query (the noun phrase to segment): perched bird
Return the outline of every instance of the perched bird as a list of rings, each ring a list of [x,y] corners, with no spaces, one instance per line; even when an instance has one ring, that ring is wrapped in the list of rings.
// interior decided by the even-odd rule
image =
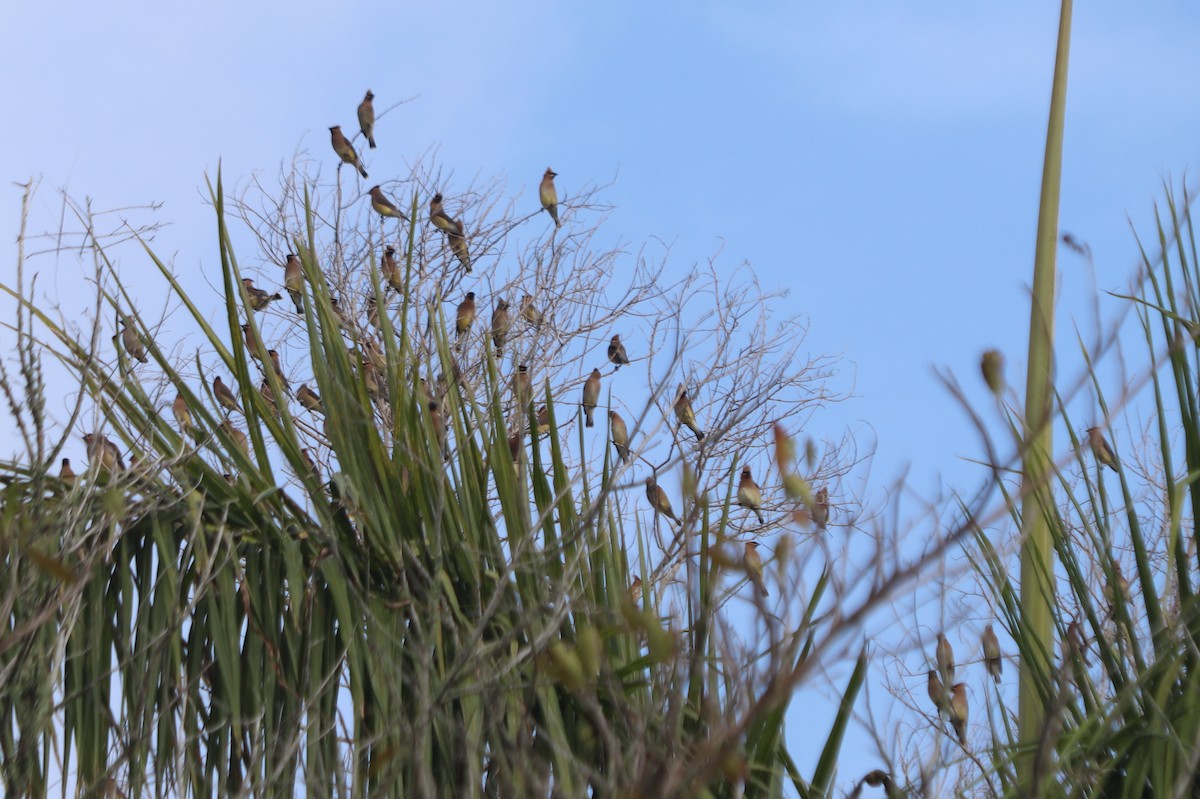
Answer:
[[[311,389],[306,384],[302,384],[296,394],[296,398],[305,409],[322,414],[326,413],[322,403],[321,398]]]
[[[936,661],[939,672],[943,679],[949,682],[953,679],[955,667],[953,650],[944,633],[939,632],[937,636],[936,655]]]
[[[532,399],[532,379],[527,364],[520,364],[518,368],[518,372],[514,379],[514,397],[519,407],[525,408]]]
[[[509,312],[509,303],[504,299],[499,299],[496,304],[491,320],[491,331],[492,339],[497,356],[501,355],[511,326],[511,320]]]
[[[560,225],[557,209],[558,199],[554,179],[558,175],[552,169],[548,167],[545,172],[539,188],[539,195],[542,206],[551,216],[555,223],[556,227]]]
[[[770,596],[763,579],[763,561],[757,550],[757,542],[745,542],[743,557],[743,565],[748,577],[760,594],[764,597]]]
[[[302,299],[304,277],[300,260],[297,255],[289,253],[284,268],[284,284],[295,306],[296,313],[302,315],[304,311]]]
[[[131,357],[142,363],[148,362],[146,350],[136,330],[130,323],[128,319],[121,319],[122,328],[121,332],[122,344],[127,354]]]
[[[740,506],[754,511],[760,525],[766,523],[761,511],[761,490],[752,478],[750,466],[744,466],[741,471],[737,494],[737,501]]]
[[[76,477],[76,474],[71,466],[69,458],[62,458],[59,479],[68,484],[73,483]]]
[[[279,293],[271,294],[264,290],[258,288],[253,285],[253,280],[249,278],[243,278],[242,281],[251,309],[257,311],[265,309],[272,301],[281,300],[283,296]]]
[[[518,463],[521,451],[521,436],[519,430],[511,434],[508,439],[508,444],[513,463]]]
[[[947,705],[945,691],[944,687],[935,670],[929,670],[928,675],[927,688],[929,696],[939,714],[949,712]]]
[[[172,404],[172,411],[181,433],[185,435],[189,434],[193,427],[193,421],[187,401],[182,393],[178,393]]]
[[[124,470],[125,466],[119,448],[103,435],[92,433],[83,435],[90,466],[101,469],[109,473]]]
[[[440,412],[439,403],[435,401],[430,401],[428,406],[431,423],[438,443],[439,448],[444,458],[449,456],[447,441],[447,434],[443,418]]]
[[[464,336],[466,336],[472,325],[476,316],[475,292],[467,292],[465,299],[459,305],[457,309],[455,326],[458,345],[461,349],[461,342]]]
[[[445,212],[443,202],[443,195],[438,193],[430,200],[429,209],[430,222],[439,229],[448,234],[456,232],[456,221]]]
[[[959,744],[965,746],[967,742],[966,731],[969,711],[967,698],[964,683],[956,683],[952,689],[949,713],[951,724],[957,734]]]
[[[534,303],[534,298],[529,294],[525,294],[522,299],[520,306],[520,314],[526,321],[535,326],[540,326],[543,320],[543,315],[536,307]]]
[[[821,530],[825,530],[828,522],[829,514],[828,488],[823,486],[816,492],[813,505],[810,511],[810,516],[814,524]]]
[[[228,411],[241,410],[231,389],[224,384],[220,376],[215,376],[212,385],[214,395],[219,405]]]
[[[685,386],[681,383],[678,390],[678,396],[674,404],[674,411],[676,416],[681,424],[687,426],[696,436],[698,441],[703,441],[705,434],[699,427]]]
[[[357,115],[361,131],[366,138],[371,149],[376,148],[376,143],[373,137],[373,129],[375,121],[375,113],[373,105],[374,94],[368,89],[363,100],[359,105],[357,109]]]
[[[389,287],[398,292],[404,291],[403,274],[402,274],[397,261],[397,253],[395,247],[389,246],[385,250],[381,262],[381,275]]]
[[[369,176],[362,164],[353,146],[341,131],[340,124],[330,127],[332,148],[342,161],[355,167],[365,180]]]
[[[380,377],[372,361],[368,359],[364,359],[361,368],[363,379],[370,397],[375,400],[381,402],[386,399],[386,390],[385,383]]]
[[[645,482],[647,498],[655,511],[669,518],[677,524],[681,523],[679,519],[674,512],[666,492],[662,487],[658,485],[654,477],[648,477]]]
[[[620,366],[630,363],[626,350],[620,339],[620,335],[614,335],[611,340],[607,351],[608,359],[616,365],[614,371],[618,370]]]
[[[550,424],[549,411],[547,406],[543,405],[537,410],[536,417],[536,431],[537,435],[542,436],[548,434],[550,430]]]
[[[366,301],[367,313],[367,320],[369,325],[379,331],[381,325],[380,316],[378,310],[378,304],[375,297],[368,297]]]
[[[1124,576],[1120,564],[1114,561],[1113,566],[1114,580],[1111,582],[1106,582],[1103,587],[1103,592],[1111,613],[1115,610],[1115,600],[1116,592],[1112,589],[1115,583],[1125,605],[1129,606],[1131,602],[1130,583]]]
[[[1118,471],[1118,463],[1115,455],[1110,445],[1098,427],[1091,427],[1087,429],[1088,442],[1097,462],[1110,468],[1114,471]]]
[[[601,384],[601,374],[599,370],[594,368],[592,372],[585,382],[583,389],[582,405],[586,415],[586,427],[590,428],[594,426],[593,414],[599,399]]]
[[[1076,620],[1072,620],[1068,625],[1067,630],[1067,639],[1068,649],[1073,653],[1079,656],[1082,663],[1087,664],[1086,641],[1083,631],[1082,625]]]
[[[639,575],[634,575],[628,589],[631,602],[636,605],[643,599],[643,582]]]
[[[224,431],[232,440],[235,445],[248,459],[250,456],[250,450],[247,435],[233,425],[231,421],[225,420],[220,426]]]
[[[450,248],[452,252],[458,259],[468,274],[472,271],[472,265],[467,242],[465,236],[463,224],[461,220],[455,220],[454,225],[455,229],[447,234]]]
[[[609,411],[610,425],[610,436],[620,460],[625,463],[629,463],[632,459],[632,454],[629,448],[629,436],[626,424],[622,417],[616,411]]]
[[[284,375],[280,361],[280,356],[276,350],[270,348],[268,355],[272,366],[272,370],[279,380],[282,386],[286,389],[290,388],[289,382]]]
[[[384,195],[380,186],[376,185],[370,189],[371,204],[373,209],[382,217],[392,217],[407,221],[407,216]]]
[[[386,369],[386,358],[379,344],[372,338],[365,338],[362,343],[364,353],[366,358],[377,370],[382,371]]]
[[[243,331],[246,348],[249,355],[260,362],[263,361],[263,349],[260,341],[249,324],[244,324],[240,326]]]
[[[276,402],[275,397],[268,380],[263,379],[260,388],[260,394],[265,404],[272,415],[279,415],[278,406]]]
[[[1005,388],[1004,359],[1001,352],[991,348],[983,353],[980,366],[983,377],[990,390],[997,395],[1002,394]]]
[[[1001,657],[998,639],[991,624],[985,627],[982,637],[982,643],[985,665],[995,682],[999,684],[1001,676],[1003,662]]]

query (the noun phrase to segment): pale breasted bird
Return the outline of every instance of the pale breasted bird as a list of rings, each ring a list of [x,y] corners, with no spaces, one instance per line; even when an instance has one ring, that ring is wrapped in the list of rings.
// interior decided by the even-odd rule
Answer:
[[[457,309],[455,327],[458,346],[461,347],[461,341],[468,333],[476,317],[475,292],[468,292],[465,298],[459,305]]]
[[[385,381],[381,378],[372,361],[368,359],[363,359],[361,371],[369,396],[373,399],[380,402],[385,400],[387,395]]]
[[[185,435],[189,434],[193,427],[193,422],[189,406],[186,399],[182,393],[178,393],[172,404],[172,411],[181,433]]]
[[[381,273],[388,286],[400,293],[404,288],[402,269],[401,271],[397,259],[397,253],[395,247],[389,246],[385,249],[381,264]]]
[[[318,394],[307,386],[307,384],[302,384],[296,394],[296,398],[304,408],[310,411],[324,414],[325,412],[321,399]]]
[[[520,315],[528,322],[536,326],[540,326],[543,320],[543,315],[536,307],[533,296],[529,294],[525,294],[522,299],[520,306]]]
[[[369,325],[377,330],[381,327],[381,324],[377,301],[375,297],[368,297],[366,301],[367,319]]]
[[[958,683],[953,686],[949,712],[951,723],[957,735],[960,745],[966,746],[967,741],[966,733],[969,711],[965,683]]]
[[[765,520],[761,512],[761,490],[752,478],[750,466],[744,466],[741,471],[738,487],[737,496],[738,504],[742,507],[753,510],[760,524],[765,524]]]
[[[1073,653],[1079,656],[1082,663],[1087,664],[1086,643],[1086,639],[1084,635],[1082,626],[1077,620],[1073,620],[1068,624],[1067,631],[1067,641],[1068,649]]]
[[[821,530],[825,530],[828,522],[829,516],[828,488],[823,486],[816,492],[813,504],[810,510],[810,516],[814,524]]]
[[[618,370],[620,366],[630,363],[626,350],[620,339],[620,335],[614,335],[611,340],[607,352],[608,358],[615,366],[614,371]]]
[[[386,369],[386,358],[382,349],[378,343],[372,338],[366,338],[362,342],[365,358],[370,361],[377,370],[382,371]]]
[[[267,351],[272,366],[272,370],[279,380],[282,386],[286,389],[290,388],[289,382],[284,375],[280,361],[280,356],[276,350],[272,349]]]
[[[467,242],[462,221],[457,219],[454,223],[455,229],[447,234],[449,246],[452,252],[457,258],[468,274],[472,271],[472,265]]]
[[[68,458],[62,458],[59,479],[68,484],[73,483],[76,477],[76,474],[71,466],[70,459]]]
[[[428,405],[430,420],[440,449],[444,459],[449,456],[446,427],[440,410],[439,403],[435,401],[430,401]]]
[[[438,193],[430,200],[429,209],[430,222],[439,229],[448,234],[456,232],[456,221],[444,211],[443,195]]]
[[[601,374],[599,370],[594,368],[592,372],[585,382],[583,388],[582,405],[584,409],[586,417],[586,427],[590,428],[594,426],[593,413],[598,403],[601,387]]]
[[[361,131],[366,138],[371,149],[376,148],[376,143],[373,137],[373,131],[375,120],[375,113],[373,105],[374,94],[368,89],[364,98],[357,108],[357,115]]]
[[[519,364],[517,375],[514,378],[514,397],[519,407],[525,408],[532,399],[532,377],[526,364]]]
[[[632,459],[632,453],[629,447],[629,436],[627,426],[622,417],[616,411],[609,411],[610,427],[610,436],[620,460],[625,463],[629,463]]]
[[[943,679],[949,682],[953,679],[955,667],[953,650],[944,633],[939,632],[937,636],[936,655],[936,661],[939,672]]]
[[[263,379],[260,388],[260,393],[266,406],[273,416],[279,414],[278,406],[276,402],[275,397],[268,380]]]
[[[542,436],[548,434],[550,430],[550,417],[548,407],[544,405],[538,408],[535,419],[537,427],[536,429],[537,435]]]
[[[370,189],[371,204],[373,209],[382,217],[391,217],[407,221],[407,216],[394,204],[384,195],[380,186],[376,185]]]
[[[220,426],[231,439],[236,447],[248,458],[250,457],[250,450],[248,438],[244,433],[233,425],[231,421],[225,420]]]
[[[929,697],[939,714],[949,712],[944,686],[935,669],[928,672],[927,688]]]
[[[508,444],[513,463],[518,463],[521,451],[521,445],[522,441],[520,432],[519,430],[512,433],[508,439]]]
[[[1000,681],[1003,663],[1001,655],[998,638],[991,624],[985,627],[982,637],[982,646],[985,664],[988,672],[998,685]]]
[[[243,331],[246,348],[249,355],[260,362],[264,360],[264,352],[261,343],[249,324],[244,324],[240,326]]]
[[[341,131],[340,124],[330,127],[332,148],[342,161],[355,167],[365,180],[369,175],[362,165],[352,144]]]
[[[994,348],[984,352],[981,358],[981,372],[986,383],[993,394],[999,395],[1003,393],[1005,387],[1004,360],[1002,353]]]
[[[511,318],[509,312],[509,304],[505,299],[500,299],[496,303],[491,320],[491,334],[496,354],[501,356],[511,325]]]
[[[694,411],[685,386],[681,383],[678,389],[678,396],[674,404],[674,413],[681,424],[688,427],[696,436],[698,441],[702,441],[705,435],[698,425]]]
[[[634,575],[628,589],[630,601],[636,606],[643,600],[643,582],[639,575]]]
[[[279,293],[271,294],[264,290],[258,288],[253,285],[253,280],[249,278],[243,278],[242,282],[246,292],[248,303],[252,310],[256,311],[265,309],[272,301],[281,300],[283,296]]]
[[[332,296],[329,301],[336,318],[336,323],[339,329],[346,330],[350,328],[350,321],[345,310],[338,299]]]
[[[146,350],[137,331],[130,323],[128,319],[121,319],[122,326],[121,337],[123,346],[128,356],[133,358],[142,363],[148,362]]]
[[[1097,462],[1110,468],[1114,471],[1118,471],[1118,464],[1117,459],[1110,445],[1098,427],[1089,427],[1087,430],[1088,442]]]
[[[297,255],[289,253],[284,268],[284,284],[294,304],[297,314],[303,315],[304,311],[302,299],[304,277],[301,262]]]
[[[219,405],[227,411],[241,410],[233,393],[229,387],[225,385],[220,376],[215,376],[213,382],[212,387],[214,395]]]
[[[90,465],[94,468],[100,468],[110,473],[126,469],[119,448],[103,435],[90,433],[83,436]]]
[[[662,487],[658,485],[654,477],[648,477],[645,482],[647,499],[655,511],[669,518],[677,524],[681,523],[679,519],[675,514],[673,510],[668,496],[666,492]]]
[[[757,542],[745,542],[743,557],[743,565],[748,577],[762,597],[770,596],[763,578],[763,561],[757,550]]]
[[[558,200],[554,179],[558,175],[552,169],[548,167],[545,172],[539,188],[539,196],[542,206],[551,216],[555,223],[556,227],[560,225],[557,208]]]
[[[1112,582],[1105,582],[1103,589],[1104,596],[1111,612],[1115,611],[1115,597],[1117,592],[1113,588],[1114,583],[1115,584],[1126,606],[1130,605],[1131,601],[1130,585],[1128,580],[1124,576],[1121,567],[1119,563],[1113,562],[1113,574],[1114,578]]]

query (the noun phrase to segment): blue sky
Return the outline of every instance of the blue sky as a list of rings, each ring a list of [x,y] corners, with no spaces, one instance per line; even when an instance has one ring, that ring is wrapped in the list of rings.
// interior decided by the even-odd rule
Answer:
[[[373,177],[399,173],[430,148],[461,177],[502,177],[536,209],[536,185],[547,163],[560,173],[559,190],[616,179],[603,196],[616,206],[608,229],[627,242],[667,242],[678,273],[720,251],[729,269],[748,259],[766,289],[788,290],[786,309],[809,318],[808,351],[840,356],[835,388],[855,396],[818,417],[829,438],[848,426],[877,451],[869,492],[911,465],[910,488],[928,494],[942,483],[970,487],[978,474],[961,459],[977,455],[976,438],[954,401],[932,376],[934,367],[955,370],[976,402],[986,400],[976,369],[981,350],[997,346],[1007,354],[1009,381],[1022,378],[1033,242],[1058,4],[1024,1],[1001,4],[852,2],[825,4],[701,2],[685,6],[559,3],[430,5],[219,2],[178,6],[123,2],[72,7],[6,3],[0,105],[9,115],[0,152],[0,241],[14,241],[21,193],[10,182],[41,178],[34,228],[55,225],[59,187],[105,208],[164,202],[155,249],[180,269],[217,274],[214,228],[203,181],[221,162],[227,183],[245,181],[255,170],[271,175],[300,148],[327,159],[329,124],[354,125],[354,107],[369,86],[379,108],[411,98],[388,118],[368,165]],[[1059,330],[1069,343],[1074,323],[1090,329],[1092,288],[1122,289],[1137,263],[1127,218],[1144,228],[1164,178],[1178,178],[1196,161],[1200,126],[1200,7],[1182,1],[1147,4],[1097,2],[1075,9],[1061,226],[1092,246],[1097,270],[1062,252]],[[88,300],[49,258],[39,260],[43,290],[82,313]]]

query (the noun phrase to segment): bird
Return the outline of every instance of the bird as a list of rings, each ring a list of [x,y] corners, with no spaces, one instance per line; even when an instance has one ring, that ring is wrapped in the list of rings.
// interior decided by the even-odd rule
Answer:
[[[681,523],[679,519],[675,514],[673,510],[668,496],[665,490],[657,484],[656,479],[653,476],[646,478],[645,484],[647,497],[655,511],[669,518],[677,524]]]
[[[936,655],[936,661],[939,672],[943,679],[949,682],[953,679],[955,668],[953,650],[944,633],[939,632],[937,636]]]
[[[373,209],[382,217],[391,217],[400,219],[404,221],[408,221],[407,216],[403,213],[384,195],[380,186],[376,185],[370,189],[371,204]]]
[[[430,401],[428,405],[431,422],[439,448],[444,458],[448,457],[447,435],[444,421],[440,412],[439,403],[435,401]]]
[[[620,335],[614,335],[609,344],[607,352],[608,358],[615,366],[614,371],[619,370],[620,366],[630,363],[626,350],[620,339]]]
[[[147,363],[148,359],[145,348],[135,328],[130,324],[129,320],[123,318],[121,322],[122,326],[121,336],[124,349],[128,355],[142,363]]]
[[[326,413],[322,403],[321,398],[311,389],[306,384],[302,384],[296,394],[296,398],[305,409],[322,414]]]
[[[386,384],[380,377],[372,361],[365,358],[362,362],[362,373],[363,379],[370,397],[375,400],[381,402],[386,399]]]
[[[1005,387],[1004,364],[1004,358],[1000,350],[990,349],[983,353],[980,364],[981,372],[986,383],[993,394],[999,395],[1003,393]]]
[[[70,459],[68,458],[62,458],[59,477],[62,481],[69,484],[74,482],[76,474],[71,466]]]
[[[236,410],[240,412],[241,410],[232,391],[225,385],[220,376],[215,376],[212,385],[214,395],[219,405],[229,411]]]
[[[1080,657],[1081,663],[1087,664],[1086,645],[1086,640],[1083,631],[1082,625],[1076,620],[1072,620],[1068,625],[1067,630],[1067,641],[1069,650]]]
[[[583,389],[582,405],[586,415],[586,427],[590,428],[594,426],[593,414],[599,399],[601,384],[601,374],[598,368],[594,368],[592,372],[585,382]]]
[[[1110,613],[1115,611],[1115,597],[1116,593],[1113,589],[1113,585],[1115,584],[1126,606],[1130,605],[1131,601],[1130,585],[1128,580],[1124,576],[1120,564],[1114,561],[1113,566],[1113,581],[1105,583],[1103,587],[1103,593],[1110,610]]]
[[[639,575],[634,575],[628,589],[630,601],[636,606],[643,599],[643,582]]]
[[[1118,462],[1109,442],[1107,441],[1098,427],[1089,427],[1087,430],[1088,442],[1098,463],[1108,466],[1114,471],[1118,471]]]
[[[520,364],[518,368],[518,372],[514,379],[514,395],[518,405],[523,408],[532,400],[532,379],[527,364]]]
[[[343,134],[339,125],[330,126],[332,148],[342,161],[355,167],[364,179],[368,178],[368,174],[362,165],[352,144]]]
[[[960,745],[965,746],[967,742],[966,731],[969,710],[965,687],[965,683],[956,683],[952,689],[949,713],[951,723],[957,735]]]
[[[544,405],[537,409],[536,418],[536,433],[540,436],[546,435],[550,430],[550,424],[549,411],[547,406]]]
[[[743,558],[743,566],[749,579],[753,584],[758,592],[764,597],[770,596],[763,579],[763,561],[757,550],[757,542],[750,541],[745,543]]]
[[[283,296],[279,293],[271,294],[264,290],[258,288],[253,285],[253,280],[249,278],[243,278],[242,282],[246,292],[249,304],[252,310],[258,311],[266,308],[272,301],[281,300]]]
[[[96,433],[88,433],[83,436],[90,466],[101,469],[111,474],[115,471],[121,471],[125,469],[125,465],[119,450],[117,446],[104,436]]]
[[[385,250],[380,271],[390,287],[398,292],[402,292],[404,288],[403,277],[397,259],[397,253],[395,247],[389,246]]]
[[[314,475],[319,482],[321,478],[321,474],[319,466],[312,457],[308,448],[301,448],[300,453],[301,451],[302,460],[307,470]]]
[[[268,380],[264,378],[261,383],[260,394],[269,411],[274,415],[279,415],[278,408],[273,391],[272,391]]]
[[[511,434],[508,439],[508,444],[513,463],[518,463],[521,451],[521,436],[519,430]]]
[[[357,115],[361,131],[366,138],[371,149],[376,149],[376,143],[373,137],[373,130],[375,119],[375,113],[373,105],[374,94],[368,89],[364,98],[357,108]]]
[[[378,310],[378,303],[375,297],[368,297],[366,301],[367,311],[367,320],[369,325],[379,331],[381,325],[380,316]]]
[[[622,417],[616,411],[609,411],[610,427],[610,436],[620,460],[625,463],[629,463],[632,459],[632,454],[629,448],[629,436],[626,424]]]
[[[382,371],[386,369],[386,357],[379,344],[372,338],[365,338],[362,343],[365,356],[373,365],[378,370]]]
[[[280,362],[280,356],[276,350],[270,348],[268,355],[272,365],[272,370],[279,380],[282,386],[286,389],[290,388],[289,382],[284,375]]]
[[[263,359],[263,351],[261,343],[249,324],[242,324],[241,329],[243,329],[246,348],[247,352],[255,359],[261,362]]]
[[[289,253],[284,268],[284,281],[285,287],[294,303],[297,314],[303,315],[304,311],[302,299],[304,277],[300,260],[297,255]]]
[[[991,624],[987,624],[982,637],[982,643],[985,665],[995,682],[999,684],[1001,676],[1003,662],[1001,657],[998,639]]]
[[[465,298],[459,305],[457,309],[455,327],[458,344],[460,348],[463,337],[467,335],[476,317],[476,312],[475,293],[472,291],[467,293]]]
[[[465,236],[463,224],[461,220],[455,220],[454,225],[455,229],[448,233],[448,240],[451,251],[458,259],[468,274],[472,271],[472,265],[467,242]]]
[[[705,434],[698,426],[695,414],[684,384],[680,384],[678,391],[678,396],[674,404],[674,412],[681,424],[687,426],[696,436],[698,441],[703,441]]]
[[[928,675],[927,688],[928,694],[938,713],[948,712],[944,687],[935,670],[929,670]]]
[[[737,501],[740,506],[754,511],[760,525],[766,523],[761,511],[761,490],[752,478],[750,466],[744,466],[741,471],[737,494]]]
[[[189,406],[186,399],[182,393],[178,393],[172,404],[172,412],[182,434],[189,434],[193,426],[192,418]]]
[[[509,303],[503,298],[496,303],[491,320],[491,335],[496,354],[501,356],[511,325],[511,318],[509,312]]]
[[[429,213],[430,221],[434,226],[448,234],[456,232],[456,221],[445,212],[443,202],[443,195],[437,192],[430,201],[429,208]]]
[[[337,327],[342,330],[348,329],[350,323],[345,310],[341,305],[337,297],[330,297],[330,304],[335,314]]]
[[[560,224],[557,209],[558,199],[554,179],[558,175],[552,169],[548,167],[545,172],[539,188],[539,195],[542,206],[550,215],[554,221],[557,228]]]
[[[231,421],[226,420],[220,426],[247,458],[250,458],[250,452],[248,439],[244,433],[233,425]]]
[[[810,510],[810,516],[815,525],[821,530],[825,530],[828,520],[829,515],[828,488],[823,486],[816,492],[813,504]]]
[[[523,318],[531,324],[536,326],[540,326],[543,320],[543,314],[535,307],[533,295],[525,294],[522,299],[520,306],[520,313]]]

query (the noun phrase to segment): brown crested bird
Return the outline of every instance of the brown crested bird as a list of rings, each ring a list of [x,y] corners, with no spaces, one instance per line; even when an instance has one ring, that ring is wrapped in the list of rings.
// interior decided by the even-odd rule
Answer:
[[[829,514],[828,487],[822,487],[816,492],[813,504],[810,510],[810,516],[815,525],[821,530],[825,530],[828,522]]]
[[[215,376],[212,385],[214,396],[220,406],[228,411],[241,410],[233,393],[229,387],[225,385],[220,376]]]
[[[429,206],[429,217],[432,224],[439,229],[448,234],[456,232],[456,221],[444,211],[443,195],[437,192],[430,201]]]
[[[556,227],[560,225],[557,208],[558,200],[554,179],[558,175],[552,169],[548,167],[545,172],[539,188],[539,196],[542,206],[551,216],[555,223]]]
[[[1001,395],[1005,389],[1004,358],[1000,351],[991,349],[984,352],[981,358],[980,368],[985,382],[994,395]]]
[[[68,484],[73,483],[76,477],[76,474],[71,466],[70,459],[68,458],[62,458],[59,476],[59,479]]]
[[[472,263],[462,221],[457,219],[454,223],[455,229],[447,234],[449,245],[452,252],[457,258],[468,274],[472,271]]]
[[[446,427],[440,410],[439,403],[435,401],[428,402],[429,415],[438,445],[444,459],[449,456]]]
[[[371,362],[376,369],[380,371],[386,370],[386,356],[378,343],[372,338],[366,338],[362,343],[365,358]]]
[[[361,131],[367,140],[370,148],[375,150],[376,144],[373,135],[373,131],[375,120],[375,113],[373,105],[374,94],[368,89],[364,98],[357,108],[357,116]]]
[[[703,441],[705,434],[698,425],[693,408],[684,384],[680,384],[678,391],[678,396],[673,406],[675,414],[681,424],[688,427],[696,436],[698,441]]]
[[[289,253],[284,268],[284,284],[295,306],[296,313],[302,315],[304,311],[302,299],[304,278],[301,262],[297,255]]]
[[[147,363],[148,359],[145,347],[142,342],[140,337],[136,330],[130,323],[128,319],[121,319],[122,330],[121,333],[122,345],[129,356],[142,363]]]
[[[1110,468],[1114,471],[1118,471],[1118,462],[1109,442],[1107,441],[1098,427],[1088,427],[1087,432],[1088,442],[1097,462]]]
[[[491,319],[491,334],[496,356],[501,355],[511,326],[511,318],[509,312],[509,303],[504,299],[499,299],[496,304]]]
[[[248,303],[252,310],[258,311],[266,308],[272,301],[281,300],[283,296],[279,293],[271,294],[264,290],[258,288],[253,285],[253,280],[249,278],[243,278],[242,282],[247,295]]]
[[[609,361],[615,364],[614,371],[618,370],[621,366],[630,363],[626,350],[620,339],[620,335],[614,335],[611,340],[608,347],[607,353]]]
[[[468,333],[476,317],[476,313],[475,292],[467,292],[465,299],[459,305],[457,309],[455,325],[457,345],[460,349],[462,345],[462,340]]]
[[[535,420],[536,420],[536,432],[538,436],[543,436],[549,433],[550,429],[550,417],[548,407],[544,405],[537,409]]]
[[[338,298],[330,297],[330,304],[335,314],[337,327],[342,330],[348,330],[350,327],[350,321],[345,310],[342,306]]]
[[[584,409],[586,417],[586,427],[590,428],[594,426],[593,413],[598,403],[601,387],[601,374],[599,370],[594,368],[592,372],[585,382],[583,388],[582,405]]]
[[[610,427],[610,436],[620,460],[625,463],[629,463],[632,459],[632,453],[629,447],[629,436],[626,424],[622,417],[616,411],[609,411]]]
[[[766,523],[761,511],[761,490],[752,478],[750,466],[744,466],[741,471],[737,493],[737,502],[742,507],[753,510],[760,525]]]
[[[948,683],[953,680],[955,667],[953,650],[944,633],[939,632],[937,636],[936,655],[936,661],[939,672],[942,678]]]
[[[647,498],[655,511],[669,518],[677,524],[681,523],[679,519],[675,514],[673,510],[668,496],[666,492],[662,487],[658,485],[654,477],[648,477],[645,481],[646,492]]]
[[[1082,663],[1087,664],[1086,643],[1086,639],[1084,635],[1082,626],[1077,620],[1073,620],[1068,624],[1067,631],[1067,639],[1068,649],[1073,653],[1079,656]]]
[[[369,325],[378,331],[381,326],[381,322],[378,307],[378,303],[375,297],[367,297],[366,304],[367,320]]]
[[[277,351],[270,348],[267,352],[272,366],[272,370],[279,380],[282,386],[286,389],[290,388],[289,382],[284,375],[280,361],[280,357]]]
[[[389,245],[385,250],[381,263],[381,273],[390,288],[398,292],[404,291],[403,275],[398,263],[396,249]]]
[[[233,425],[231,421],[225,420],[220,426],[224,431],[232,440],[235,445],[248,459],[250,456],[250,450],[248,438],[244,433]]]
[[[323,407],[321,399],[318,394],[308,387],[307,384],[302,384],[296,394],[296,398],[304,408],[310,411],[324,414],[325,410]]]
[[[369,190],[372,208],[382,217],[393,217],[404,221],[408,221],[408,217],[384,195],[380,186],[376,185]]]
[[[260,388],[260,394],[266,406],[272,415],[279,415],[278,405],[268,380],[263,378]]]
[[[381,402],[385,400],[387,395],[386,384],[381,378],[372,361],[365,358],[362,362],[361,373],[369,396],[373,399]]]
[[[763,578],[763,561],[757,550],[757,542],[745,542],[743,557],[743,566],[749,579],[753,584],[758,592],[764,597],[770,596]]]
[[[189,406],[186,399],[182,393],[178,393],[172,404],[172,411],[181,433],[185,435],[189,434],[193,427],[193,422]]]
[[[966,732],[968,720],[969,710],[965,683],[958,683],[953,686],[950,702],[949,714],[951,723],[957,735],[960,745],[965,746],[967,742]]]
[[[535,326],[541,326],[543,319],[543,314],[535,307],[533,295],[525,294],[522,299],[519,310],[521,315],[526,321]]]
[[[264,353],[261,342],[249,324],[244,324],[240,326],[243,331],[246,349],[249,355],[256,360],[262,362],[264,359]]]
[[[518,368],[518,373],[514,378],[513,387],[514,397],[519,407],[524,408],[528,403],[532,401],[532,377],[529,371],[527,364],[520,364]]]
[[[928,694],[932,702],[939,714],[949,712],[947,704],[944,686],[935,670],[929,670],[928,675],[927,686]]]
[[[982,646],[985,665],[989,673],[997,684],[1000,682],[1003,662],[1001,656],[998,638],[991,624],[987,624],[982,636]]]
[[[630,601],[636,606],[643,598],[643,582],[639,575],[634,575],[628,589]]]
[[[1131,602],[1130,582],[1124,577],[1120,564],[1114,561],[1113,566],[1113,582],[1104,582],[1103,593],[1111,613],[1115,611],[1115,598],[1118,591],[1125,605],[1129,606]],[[1114,592],[1114,583],[1117,589]]]
[[[516,431],[511,434],[508,439],[508,444],[513,463],[518,463],[521,451],[521,435],[519,431]]]
[[[312,457],[308,448],[301,448],[302,461],[308,471],[315,476],[319,482],[321,478],[321,474],[319,466]]]
[[[107,472],[121,471],[126,468],[118,447],[103,435],[92,433],[83,435],[90,467],[101,469]]]
[[[362,164],[352,144],[341,131],[340,125],[330,126],[332,148],[342,161],[355,167],[364,179],[369,176]]]

